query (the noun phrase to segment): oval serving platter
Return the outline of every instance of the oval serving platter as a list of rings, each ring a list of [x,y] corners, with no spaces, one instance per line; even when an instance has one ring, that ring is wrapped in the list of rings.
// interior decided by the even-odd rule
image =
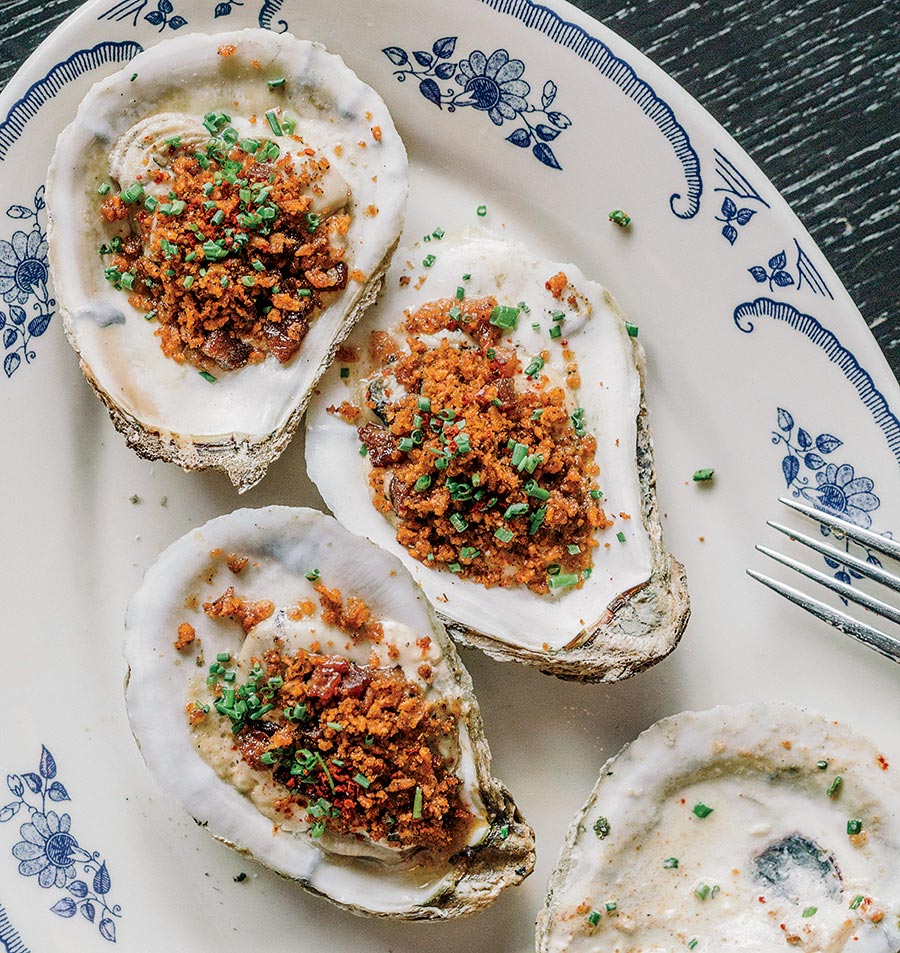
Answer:
[[[784,604],[744,575],[783,492],[828,508],[880,533],[900,530],[900,390],[856,308],[809,236],[758,168],[711,118],[666,75],[615,35],[560,0],[468,0],[450,5],[431,0],[327,3],[323,0],[93,0],[55,32],[27,62],[0,97],[0,432],[4,449],[3,511],[4,680],[0,774],[8,777],[0,808],[0,944],[13,953],[121,949],[240,950],[261,937],[274,951],[452,951],[466,945],[506,953],[530,948],[546,882],[570,819],[588,794],[603,758],[659,718],[681,710],[773,698],[815,707],[869,735],[890,762],[900,759],[896,672],[889,663]],[[574,261],[614,293],[647,349],[660,504],[669,547],[687,566],[694,613],[680,648],[650,672],[617,686],[569,686],[465,650],[492,743],[495,771],[511,787],[537,834],[536,874],[476,918],[439,927],[358,921],[217,845],[162,795],[148,774],[128,730],[123,698],[122,624],[125,605],[157,553],[188,529],[239,505],[225,478],[141,461],[129,451],[90,392],[62,333],[48,276],[43,182],[53,143],[91,84],[166,36],[259,26],[321,41],[385,98],[410,153],[413,191],[404,243],[479,223],[527,243],[547,258]],[[240,505],[322,505],[305,475],[299,435],[261,485],[240,498]],[[623,231],[606,219],[610,209],[627,209],[633,224]],[[699,467],[715,467],[714,481],[697,485],[690,476]]]

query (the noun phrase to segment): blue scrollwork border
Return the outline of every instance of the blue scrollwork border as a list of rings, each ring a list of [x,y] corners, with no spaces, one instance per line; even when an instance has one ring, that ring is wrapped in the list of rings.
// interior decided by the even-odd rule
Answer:
[[[699,156],[693,147],[688,133],[678,121],[671,106],[659,96],[651,85],[640,78],[627,62],[614,55],[603,41],[591,35],[583,28],[562,18],[558,13],[532,0],[480,0],[488,7],[498,12],[512,16],[531,28],[541,32],[554,42],[570,49],[582,59],[594,65],[600,73],[636,103],[655,124],[672,146],[684,172],[686,183],[686,193],[675,192],[670,197],[670,209],[680,219],[691,219],[698,213],[703,187]]]
[[[859,363],[855,355],[843,346],[835,334],[824,327],[815,317],[801,312],[794,306],[768,298],[762,297],[749,302],[742,303],[735,308],[733,316],[736,327],[744,333],[753,333],[755,326],[753,320],[765,317],[786,323],[805,336],[824,351],[832,363],[837,365],[856,390],[860,398],[884,434],[890,449],[896,460],[900,464],[900,421],[890,408],[884,395],[876,386],[872,377]]]
[[[22,940],[18,931],[14,928],[10,922],[5,909],[0,903],[0,947],[4,953],[29,953],[28,949]]]
[[[20,137],[27,122],[37,114],[43,105],[55,96],[63,87],[83,74],[109,62],[125,63],[144,50],[140,43],[133,41],[104,41],[89,49],[78,50],[65,60],[57,64],[43,77],[31,85],[23,97],[13,104],[4,120],[0,124],[0,162],[4,161],[10,149]]]

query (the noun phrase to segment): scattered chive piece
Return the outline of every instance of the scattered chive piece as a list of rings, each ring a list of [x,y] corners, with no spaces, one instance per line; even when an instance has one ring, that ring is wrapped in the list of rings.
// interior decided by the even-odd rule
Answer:
[[[524,491],[526,495],[545,502],[550,496],[550,492],[542,488],[533,480],[528,480],[524,486]]]
[[[463,532],[468,528],[468,524],[461,514],[457,513],[453,513],[449,519],[452,524],[459,532]]]
[[[256,280],[255,276],[251,275],[246,275],[241,278],[241,283],[246,287],[251,287],[256,284]]]
[[[287,135],[293,135],[296,127],[296,122],[289,117],[283,117],[282,122],[284,130]]]
[[[575,544],[567,544],[567,550],[570,555],[574,555],[580,553],[581,549],[579,545]]]
[[[827,770],[828,766],[828,761],[824,760],[817,761],[816,767],[820,770]]]
[[[423,793],[421,787],[417,786],[415,790],[412,814],[413,819],[421,819],[422,815],[423,797]]]
[[[589,491],[592,499],[601,499],[603,496],[602,492],[598,489],[593,489]]]
[[[544,360],[539,356],[534,356],[524,372],[527,377],[532,377],[539,373],[544,366]]]
[[[457,300],[463,300],[465,296],[465,290],[462,286],[458,286],[456,292],[456,296]]]
[[[862,819],[851,819],[847,821],[847,835],[857,835],[861,833],[862,829]]]
[[[431,484],[431,476],[426,474],[419,477],[414,484],[414,489],[419,492],[423,492],[429,488]]]
[[[600,921],[601,915],[599,911],[594,910],[587,917],[588,921],[592,926],[596,926]]]
[[[561,571],[561,566],[557,563],[552,563],[547,566],[547,571],[549,575],[554,576],[558,575]]]
[[[611,830],[611,825],[606,817],[601,816],[597,818],[593,825],[593,829],[598,838],[601,840],[608,836]]]
[[[701,883],[696,887],[694,889],[694,894],[701,900],[706,900],[710,893],[711,888],[706,883]]]
[[[324,833],[326,828],[323,821],[319,820],[314,822],[310,829],[310,835],[314,838],[320,838]]]
[[[537,421],[542,417],[544,410],[543,408],[537,408],[532,412],[531,419],[533,421]]]
[[[837,774],[827,790],[827,796],[833,799],[836,798],[839,794],[843,784],[843,777]]]
[[[305,578],[310,581],[317,581],[320,577],[320,570],[317,568],[315,568],[305,573]]]
[[[499,539],[504,542],[510,542],[514,537],[516,535],[505,527],[501,526],[494,532],[494,537]]]
[[[552,312],[551,317],[553,321],[557,323],[565,321],[565,314],[561,311],[557,310],[557,311]]]
[[[260,762],[269,765],[275,764],[277,759],[273,753],[269,751],[265,751],[260,757]]]
[[[463,559],[473,559],[480,555],[480,551],[475,547],[462,547],[460,550],[460,557]]]
[[[142,197],[144,193],[143,186],[139,183],[134,183],[121,193],[120,197],[123,202],[128,205],[132,204]]]
[[[419,396],[417,399],[417,405],[419,410],[423,412],[431,412],[431,398],[423,396]]]
[[[528,512],[528,505],[524,503],[514,503],[508,507],[504,514],[504,519],[508,519],[514,516],[522,515]]]
[[[697,946],[699,941],[695,938],[688,943],[688,947],[691,951],[692,950]]]
[[[616,209],[610,212],[608,217],[611,222],[622,228],[627,228],[631,222],[631,217],[621,210]]]
[[[275,110],[268,110],[265,114],[266,119],[274,135],[279,136],[283,135],[283,130]]]
[[[477,207],[476,212],[479,217],[485,217],[487,213],[487,206],[483,204]]]
[[[202,371],[198,373],[203,379],[210,383],[215,383],[218,379],[206,371]]]
[[[185,289],[188,290],[191,288],[195,280],[193,275],[187,275],[184,279],[183,284]]]
[[[361,773],[357,773],[353,780],[366,790],[370,787],[371,781],[366,776]]]
[[[424,267],[428,268],[432,267],[436,260],[436,256],[429,254],[424,258],[422,263]]]
[[[134,82],[138,77],[139,73],[133,73],[130,78],[130,82]]]
[[[415,445],[413,439],[406,437],[399,439],[398,445],[398,449],[403,452],[407,452],[413,449]]]
[[[463,570],[460,564],[456,562],[450,563],[447,567],[450,572],[455,573],[459,573]]]
[[[605,908],[608,914],[614,913],[618,910],[618,906],[616,901],[610,901],[605,903]]]
[[[340,723],[336,722],[326,722],[326,726],[331,729],[335,731],[342,731],[343,727]]]
[[[443,238],[445,234],[444,230],[439,227],[432,232],[432,236],[436,239],[439,240]]]
[[[109,194],[111,190],[111,187],[109,183],[104,182],[97,188],[97,193],[104,196]]]
[[[561,329],[557,324],[549,329],[549,337],[552,339],[557,339],[561,337],[562,333]]]
[[[849,904],[849,908],[854,910],[858,909],[865,899],[863,895],[856,895]]]
[[[663,863],[663,869],[678,869],[679,865],[679,860],[675,857],[670,857],[665,859]]]
[[[461,309],[457,306],[453,306],[448,312],[448,316],[453,320],[459,320],[462,315]]]
[[[808,918],[814,916],[817,912],[818,907],[813,906],[807,907],[802,911],[802,918]]]
[[[267,81],[267,85],[271,88],[279,88],[284,86],[286,81],[284,77],[279,78]]]
[[[618,531],[616,535],[617,540],[621,543],[625,543],[626,539],[625,535],[622,531]]]
[[[577,585],[579,581],[578,575],[574,574],[561,574],[548,577],[548,585],[550,589],[559,589],[568,588]]]
[[[341,367],[339,373],[341,379],[345,379],[349,378],[350,371],[349,367]]]
[[[510,830],[510,824],[505,824],[500,827],[499,834],[502,841],[508,838]]]
[[[156,309],[153,309],[145,314],[144,316],[147,321],[153,320],[156,317],[157,313]]]
[[[364,457],[368,455],[368,449],[365,443],[361,443],[358,451],[360,456]]]
[[[528,531],[529,535],[535,535],[538,531],[544,520],[547,509],[546,505],[541,507],[533,513],[530,519]]]
[[[217,662],[223,663],[231,661],[231,654],[228,652],[224,652],[220,653],[217,653],[216,658]]]
[[[638,326],[631,323],[625,320],[625,325],[627,333],[631,337],[638,337],[639,330]]]
[[[696,482],[703,482],[711,480],[715,472],[713,468],[703,468],[694,472],[692,479]]]
[[[492,309],[489,321],[490,324],[505,329],[515,329],[520,311],[517,307],[498,305]]]
[[[713,808],[709,807],[702,802],[698,802],[693,808],[693,812],[698,818],[703,819],[709,816],[714,810]]]

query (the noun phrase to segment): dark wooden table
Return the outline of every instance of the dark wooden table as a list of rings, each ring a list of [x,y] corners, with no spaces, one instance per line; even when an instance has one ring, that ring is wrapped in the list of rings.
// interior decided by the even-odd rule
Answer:
[[[717,118],[758,163],[794,208],[843,280],[882,347],[896,375],[900,376],[900,41],[900,0],[700,0],[574,0],[575,4],[604,22],[667,70]],[[82,2],[78,0],[0,0],[0,85],[5,83],[35,46]]]

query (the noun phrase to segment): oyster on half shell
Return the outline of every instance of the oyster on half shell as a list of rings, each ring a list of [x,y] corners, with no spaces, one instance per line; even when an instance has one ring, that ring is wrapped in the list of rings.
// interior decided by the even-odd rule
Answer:
[[[478,910],[530,873],[534,862],[533,835],[504,786],[490,774],[490,755],[470,677],[422,594],[397,560],[314,510],[273,507],[241,510],[213,520],[172,544],[148,571],[127,612],[125,652],[129,667],[126,700],[132,729],[147,764],[161,786],[218,839],[354,913],[410,919],[445,919]]]
[[[537,953],[658,953],[684,949],[765,953],[792,948],[817,953],[896,953],[900,948],[900,787],[894,766],[867,741],[840,724],[785,703],[757,704],[683,713],[656,723],[602,767],[597,785],[570,828],[537,925]]]
[[[397,255],[381,298],[346,341],[345,357],[324,376],[306,418],[308,471],[337,519],[402,558],[454,635],[495,657],[521,661],[566,679],[615,681],[653,665],[676,647],[689,617],[689,602],[683,566],[666,551],[657,505],[652,444],[644,395],[645,353],[608,291],[571,264],[551,261],[487,231],[474,229],[422,243]]]
[[[262,29],[214,35],[190,34],[162,42],[92,88],[58,141],[47,184],[51,268],[65,330],[86,376],[128,442],[143,457],[171,461],[186,469],[221,468],[242,491],[256,483],[289,442],[315,383],[349,329],[375,297],[402,227],[408,186],[406,152],[381,97],[321,45]],[[237,313],[245,324],[239,335],[231,329]],[[331,246],[312,246],[327,232]]]

